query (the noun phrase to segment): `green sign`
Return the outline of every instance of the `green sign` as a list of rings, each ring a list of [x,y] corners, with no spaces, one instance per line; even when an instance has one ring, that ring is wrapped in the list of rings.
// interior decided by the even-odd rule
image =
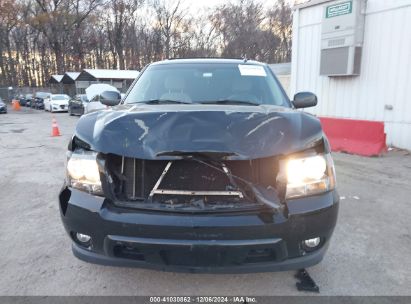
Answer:
[[[352,13],[352,1],[347,1],[349,2],[345,2],[329,6],[326,7],[326,18],[330,18],[348,14]]]

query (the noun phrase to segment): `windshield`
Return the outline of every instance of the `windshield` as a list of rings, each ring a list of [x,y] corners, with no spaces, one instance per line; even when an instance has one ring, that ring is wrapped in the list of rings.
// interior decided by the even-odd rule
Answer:
[[[54,100],[66,100],[70,98],[66,95],[53,95],[52,98]]]
[[[81,95],[80,98],[80,100],[84,102],[88,102],[87,96],[85,95]]]
[[[289,106],[287,98],[281,89],[279,85],[267,67],[261,65],[249,64],[223,63],[176,63],[174,64],[162,64],[149,66],[137,81],[130,91],[125,100],[125,103],[164,102],[198,103],[209,103],[228,104],[232,103],[256,105],[265,104],[284,106]]]
[[[50,94],[51,93],[38,92],[37,94],[36,92],[36,97],[41,98],[48,98]]]

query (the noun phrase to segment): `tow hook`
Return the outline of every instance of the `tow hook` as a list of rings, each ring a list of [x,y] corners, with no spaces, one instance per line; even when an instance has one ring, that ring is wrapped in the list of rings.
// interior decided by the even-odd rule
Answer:
[[[295,275],[295,279],[296,278],[301,281],[295,284],[298,290],[299,291],[305,291],[319,293],[319,287],[311,277],[307,271],[306,269],[299,269]]]

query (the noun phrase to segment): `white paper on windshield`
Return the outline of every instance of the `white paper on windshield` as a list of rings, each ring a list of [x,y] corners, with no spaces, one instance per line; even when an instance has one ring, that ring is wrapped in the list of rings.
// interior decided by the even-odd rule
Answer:
[[[267,75],[265,70],[263,66],[253,65],[238,65],[240,73],[243,76],[255,76],[266,77]]]

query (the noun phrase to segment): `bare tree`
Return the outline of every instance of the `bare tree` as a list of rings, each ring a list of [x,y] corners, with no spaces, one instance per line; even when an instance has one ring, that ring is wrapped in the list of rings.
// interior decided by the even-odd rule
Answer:
[[[211,20],[217,31],[221,36],[222,46],[222,55],[229,57],[239,57],[246,56],[250,58],[257,58],[259,51],[261,42],[261,31],[260,26],[264,20],[263,9],[262,5],[251,0],[241,0],[235,4],[232,3],[223,5],[217,8],[211,18]]]
[[[225,4],[216,8],[210,17],[210,21],[218,34],[219,48],[222,55],[226,57],[244,57],[251,58],[263,61],[274,62],[278,62],[278,49],[281,44],[280,32],[272,27],[277,20],[275,19],[277,15],[272,15],[268,16],[264,10],[262,4],[253,0],[240,0],[236,2]]]
[[[268,11],[269,27],[272,32],[280,37],[280,44],[279,48],[280,58],[277,60],[287,62],[291,60],[291,52],[292,30],[292,14],[291,7],[287,4],[285,0],[277,0],[274,8]]]
[[[125,42],[127,38],[126,32],[132,27],[135,22],[135,14],[137,10],[142,4],[142,0],[111,0],[106,6],[108,13],[106,17],[106,22],[108,37],[110,42],[112,46],[112,50],[115,52],[118,59],[120,69],[125,69]]]
[[[79,71],[84,68],[106,68],[141,69],[148,63],[170,57],[208,57],[212,56],[235,57],[246,57],[268,62],[289,61],[291,52],[291,10],[285,0],[274,1],[272,8],[267,10],[256,0],[235,0],[193,16],[181,0],[0,0],[0,85],[40,86],[46,84],[51,74],[61,74],[66,71]]]
[[[1,54],[0,59],[0,63],[1,73],[8,76],[8,80],[13,83],[15,80],[15,63],[13,59],[11,41],[10,36],[11,32],[17,25],[19,21],[16,17],[16,11],[18,11],[18,4],[11,0],[2,0],[0,3],[0,50]],[[3,49],[7,54],[6,58],[3,56],[4,52]]]
[[[181,5],[181,0],[167,0],[169,1],[161,0],[154,0],[153,5],[156,14],[157,22],[157,26],[160,31],[162,38],[164,46],[164,52],[165,58],[170,58],[171,53],[172,43],[177,43],[178,36],[181,34],[182,30],[181,26],[183,23],[184,16],[186,12]]]
[[[32,25],[38,30],[44,34],[48,41],[50,46],[54,53],[56,62],[56,69],[59,74],[63,74],[65,63],[64,53],[67,49],[67,45],[69,33],[77,26],[83,22],[88,16],[101,2],[97,0],[35,0],[37,5],[34,7],[33,12]]]
[[[191,51],[193,57],[208,57],[206,56],[217,57],[217,48],[218,44],[215,42],[218,38],[218,34],[216,30],[215,25],[209,21],[209,16],[205,15],[196,19],[193,26],[193,33],[192,37],[193,43]]]

